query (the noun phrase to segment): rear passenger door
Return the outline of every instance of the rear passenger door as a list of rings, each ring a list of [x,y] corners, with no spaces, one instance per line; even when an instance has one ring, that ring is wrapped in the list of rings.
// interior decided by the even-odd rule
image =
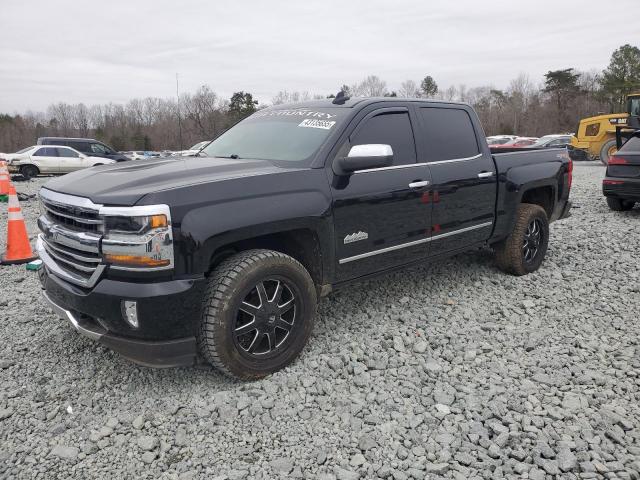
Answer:
[[[433,188],[430,200],[433,206],[432,219],[431,256],[455,251],[489,239],[493,228],[497,190],[497,182],[495,164],[492,157],[487,151],[483,152],[476,131],[481,131],[479,125],[475,126],[469,111],[464,106],[443,104],[430,106],[417,106],[419,125],[416,137],[418,145],[418,162],[428,163],[431,172]]]
[[[43,147],[38,149],[31,155],[33,163],[36,165],[41,173],[59,173],[59,158],[57,154],[57,149],[54,147]]]
[[[78,153],[73,150],[69,148],[63,147],[56,148],[59,158],[59,173],[68,173],[83,168],[83,163],[82,159]]]
[[[420,187],[420,183],[428,185],[430,178],[428,167],[416,163],[416,152],[412,124],[415,120],[407,107],[374,108],[362,111],[343,140],[336,156],[346,156],[352,146],[367,144],[388,144],[393,150],[393,166],[357,171],[347,176],[338,176],[329,168],[329,173],[332,177],[332,207],[337,255],[336,275],[337,281],[347,280],[427,257],[428,251],[428,233],[431,210],[430,205],[424,203],[423,196],[428,187]]]

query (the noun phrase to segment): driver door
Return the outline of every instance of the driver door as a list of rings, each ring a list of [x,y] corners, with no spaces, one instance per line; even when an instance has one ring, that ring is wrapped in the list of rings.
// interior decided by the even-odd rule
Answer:
[[[393,151],[393,164],[389,166],[357,171],[347,175],[337,175],[332,169],[332,206],[337,256],[336,279],[340,281],[351,279],[421,259],[427,256],[430,231],[431,205],[428,199],[430,173],[427,165],[416,163],[416,151],[412,125],[412,114],[407,107],[397,107],[365,109],[360,120],[344,141],[338,152],[338,156],[345,156],[353,145],[380,144],[390,145]]]

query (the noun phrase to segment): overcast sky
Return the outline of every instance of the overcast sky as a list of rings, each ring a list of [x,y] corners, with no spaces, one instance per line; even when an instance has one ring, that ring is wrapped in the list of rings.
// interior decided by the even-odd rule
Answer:
[[[640,0],[619,0],[609,4],[594,0],[539,0],[532,2],[505,0],[383,0],[289,0],[180,1],[151,0],[65,1],[49,0],[0,0],[0,112],[43,110],[53,102],[85,103],[124,102],[136,97],[175,95],[175,74],[179,71],[181,91],[195,91],[199,85],[208,84],[224,98],[241,89],[252,93],[262,102],[268,102],[281,89],[327,94],[336,91],[342,83],[353,84],[371,73],[379,76],[394,90],[406,79],[419,80],[430,73],[441,88],[453,85],[504,87],[521,72],[527,73],[536,84],[548,70],[572,67],[582,70],[605,68],[614,49],[625,43],[640,45],[640,21],[626,21],[628,11],[640,14]]]

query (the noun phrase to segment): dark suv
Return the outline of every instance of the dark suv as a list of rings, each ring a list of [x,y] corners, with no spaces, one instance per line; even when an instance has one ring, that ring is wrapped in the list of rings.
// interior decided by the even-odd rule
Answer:
[[[89,156],[95,156],[107,158],[120,162],[129,160],[129,158],[103,143],[94,139],[58,137],[40,137],[37,141],[37,145],[58,145],[71,147]]]

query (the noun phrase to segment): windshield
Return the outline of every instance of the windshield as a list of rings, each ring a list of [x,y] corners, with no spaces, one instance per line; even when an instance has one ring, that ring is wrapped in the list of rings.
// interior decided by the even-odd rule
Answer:
[[[203,148],[209,141],[201,141],[203,142],[199,142],[191,147],[189,150],[199,150]]]
[[[341,123],[348,113],[348,108],[300,108],[287,110],[269,109],[259,111],[236,125],[209,144],[202,152],[208,156],[248,159],[259,159],[289,162],[301,162],[313,156],[337,125]]]

